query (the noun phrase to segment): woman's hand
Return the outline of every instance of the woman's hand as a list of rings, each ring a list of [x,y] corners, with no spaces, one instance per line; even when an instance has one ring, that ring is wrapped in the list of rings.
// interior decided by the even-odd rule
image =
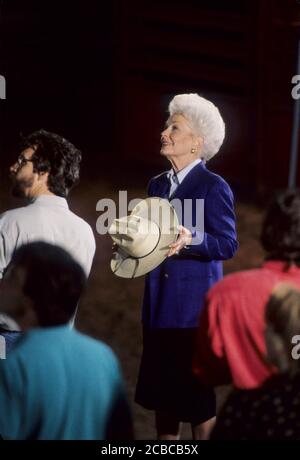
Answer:
[[[182,226],[179,226],[179,236],[176,242],[170,245],[169,247],[171,248],[167,255],[170,257],[175,254],[179,254],[180,250],[187,245],[191,244],[192,240],[192,235],[190,231],[186,228]]]

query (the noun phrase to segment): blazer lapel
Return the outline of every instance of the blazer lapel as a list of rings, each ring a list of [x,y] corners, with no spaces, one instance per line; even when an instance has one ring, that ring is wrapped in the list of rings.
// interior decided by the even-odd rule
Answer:
[[[197,164],[187,175],[182,182],[177,188],[174,194],[169,198],[172,199],[176,198],[181,199],[188,198],[189,196],[193,196],[193,190],[199,186],[200,183],[204,185],[206,178],[206,173],[207,171],[204,163],[201,160],[201,163]]]

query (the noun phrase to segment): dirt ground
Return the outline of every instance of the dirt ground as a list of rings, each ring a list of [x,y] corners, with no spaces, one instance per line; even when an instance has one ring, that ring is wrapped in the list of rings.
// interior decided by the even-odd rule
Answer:
[[[100,214],[96,209],[96,203],[103,198],[110,198],[118,202],[118,191],[109,180],[103,180],[81,183],[74,191],[69,201],[71,209],[90,223],[95,233],[97,249],[89,282],[88,290],[80,305],[76,323],[78,329],[108,343],[119,357],[126,383],[133,414],[136,439],[155,439],[155,434],[153,413],[145,410],[133,403],[134,392],[141,352],[141,335],[140,310],[143,291],[143,278],[132,280],[126,280],[113,276],[109,264],[111,253],[112,241],[108,235],[98,235],[96,231],[96,221]],[[257,266],[262,262],[263,254],[258,241],[262,218],[262,211],[250,204],[237,203],[236,208],[238,227],[238,233],[240,246],[237,255],[223,265],[226,273]],[[0,200],[0,212],[17,206],[15,201],[9,195],[7,182],[1,184]],[[128,188],[128,198],[145,198],[145,188]],[[218,407],[222,404],[228,391],[228,387],[218,389]],[[182,438],[186,439],[190,438],[189,426],[184,426]]]

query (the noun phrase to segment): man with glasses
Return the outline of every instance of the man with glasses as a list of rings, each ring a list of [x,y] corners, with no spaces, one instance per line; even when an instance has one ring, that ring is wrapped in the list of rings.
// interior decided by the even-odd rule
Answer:
[[[22,139],[21,152],[17,160],[10,168],[11,177],[13,185],[12,192],[14,196],[25,198],[28,202],[27,206],[7,211],[0,216],[0,280],[14,253],[19,246],[35,241],[45,241],[60,246],[69,252],[82,267],[88,277],[90,271],[95,251],[95,239],[91,228],[88,223],[70,211],[66,199],[70,190],[79,180],[81,153],[75,146],[62,137],[44,130],[39,130]],[[1,330],[17,330],[17,325],[10,319],[3,316],[0,324]],[[13,337],[11,333],[7,338],[7,346]],[[0,301],[0,314],[1,312],[1,299]]]

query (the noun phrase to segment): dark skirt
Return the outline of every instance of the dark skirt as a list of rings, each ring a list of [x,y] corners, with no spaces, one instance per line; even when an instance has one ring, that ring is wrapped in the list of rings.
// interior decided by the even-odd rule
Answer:
[[[135,401],[146,409],[153,410],[161,410],[173,415],[180,421],[199,424],[208,420],[216,415],[216,400],[214,388],[202,385],[192,372],[192,361],[195,348],[196,329],[157,329],[151,330],[144,328],[143,335],[143,350],[138,380],[136,390]]]

